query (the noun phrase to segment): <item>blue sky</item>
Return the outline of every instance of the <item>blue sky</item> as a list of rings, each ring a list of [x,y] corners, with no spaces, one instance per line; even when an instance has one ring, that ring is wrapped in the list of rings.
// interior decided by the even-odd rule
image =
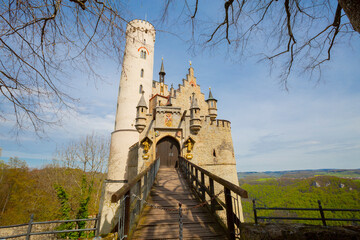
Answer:
[[[218,99],[218,118],[230,120],[232,124],[232,134],[238,171],[259,171],[331,168],[360,168],[360,39],[358,35],[353,38],[351,44],[339,44],[333,51],[333,60],[323,66],[321,81],[311,80],[308,75],[300,73],[291,75],[289,79],[289,91],[285,91],[279,81],[277,68],[270,74],[267,62],[259,62],[256,56],[242,58],[240,62],[235,55],[228,55],[223,47],[196,52],[196,56],[189,50],[189,43],[185,41],[191,34],[188,28],[180,24],[174,25],[171,19],[166,24],[158,24],[160,6],[143,1],[129,1],[127,5],[129,20],[146,18],[156,26],[157,32],[155,47],[154,72],[154,80],[158,79],[157,73],[160,67],[160,61],[163,56],[166,74],[166,82],[176,87],[186,75],[190,59],[194,68],[197,81],[206,95],[211,85],[213,96]],[[120,77],[120,70],[117,64],[109,59],[102,59],[98,69],[104,76],[104,80],[88,81],[86,76],[73,75],[73,85],[69,92],[79,98],[78,111],[64,114],[62,127],[47,128],[47,137],[38,140],[31,132],[24,132],[16,138],[9,130],[13,123],[9,122],[0,122],[0,146],[3,150],[1,160],[16,156],[27,161],[30,166],[38,167],[51,162],[56,147],[83,136],[95,132],[108,137],[114,127],[117,94]],[[207,7],[206,12],[219,7],[212,5]]]

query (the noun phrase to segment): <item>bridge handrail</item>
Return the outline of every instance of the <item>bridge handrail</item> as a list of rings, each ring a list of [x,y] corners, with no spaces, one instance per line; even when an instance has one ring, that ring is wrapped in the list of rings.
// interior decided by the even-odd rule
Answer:
[[[154,165],[160,160],[158,159],[156,160],[144,170],[133,179],[129,182],[125,184],[117,191],[112,195],[111,200],[113,203],[119,201],[134,185],[138,183],[139,179],[140,181],[142,177],[149,172]]]
[[[151,188],[154,182],[159,169],[160,163],[160,158],[158,158],[145,169],[129,182],[123,186],[111,196],[112,203],[120,201],[119,205],[118,214],[118,221],[117,228],[118,235],[120,239],[128,238],[128,234],[136,224],[139,219],[140,214],[144,206],[144,202],[134,198],[134,195],[145,200],[148,196]]]
[[[217,182],[230,190],[243,198],[248,198],[248,194],[247,191],[224,179],[202,168],[189,161],[184,158],[180,157],[182,160],[187,162],[196,169],[203,173]]]
[[[229,235],[229,239],[236,239],[240,237],[241,212],[240,199],[249,197],[247,191],[224,179],[198,166],[182,157],[179,157],[179,166],[190,185],[201,200],[209,206],[211,212],[219,219],[222,224],[228,231]],[[215,193],[214,181],[218,184],[220,188],[223,187],[223,190],[216,194]],[[223,210],[223,206],[226,211],[226,217],[217,212],[216,210]],[[208,188],[205,184],[205,176],[208,176]],[[219,198],[223,198],[224,202]]]

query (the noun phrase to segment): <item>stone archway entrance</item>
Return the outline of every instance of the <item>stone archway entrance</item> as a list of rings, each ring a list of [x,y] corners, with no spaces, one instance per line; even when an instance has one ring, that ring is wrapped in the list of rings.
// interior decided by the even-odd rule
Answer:
[[[180,148],[179,144],[175,138],[168,136],[163,138],[159,141],[158,142],[156,146],[156,158],[160,157],[160,167],[175,167],[176,162],[180,153]]]

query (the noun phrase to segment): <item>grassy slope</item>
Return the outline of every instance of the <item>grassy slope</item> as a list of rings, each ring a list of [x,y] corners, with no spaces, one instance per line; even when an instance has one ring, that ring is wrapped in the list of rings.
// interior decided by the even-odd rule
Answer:
[[[323,174],[322,176],[310,177],[304,177],[310,175],[309,171],[299,173],[292,171],[291,173],[287,172],[283,174],[276,173],[280,177],[276,178],[270,174],[249,174],[247,177],[240,179],[240,186],[249,192],[249,199],[243,201],[243,206],[245,218],[247,222],[253,222],[252,198],[257,200],[257,206],[276,207],[293,207],[318,208],[317,200],[321,201],[324,208],[337,208],[360,209],[360,181],[352,179],[333,176],[326,176],[331,174],[339,176],[339,174],[346,177],[353,176],[359,177],[359,170],[333,171],[334,172],[316,170],[312,172],[313,176]],[[313,217],[320,217],[319,212],[291,211],[260,211],[258,215],[265,216],[290,216]],[[326,212],[325,215],[328,218],[332,217],[337,218],[355,218],[360,219],[360,213],[348,212]],[[315,221],[301,221],[302,223],[321,224],[321,222]],[[345,223],[336,222],[332,222],[333,225],[340,225]],[[344,224],[352,224],[348,222]]]

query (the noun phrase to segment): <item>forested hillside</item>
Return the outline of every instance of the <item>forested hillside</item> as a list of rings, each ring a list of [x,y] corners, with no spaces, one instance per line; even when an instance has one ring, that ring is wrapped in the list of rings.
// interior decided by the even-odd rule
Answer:
[[[278,177],[271,177],[259,174],[256,176],[252,175],[240,179],[240,186],[249,192],[249,199],[243,199],[243,206],[245,218],[247,222],[254,222],[253,210],[251,200],[255,198],[257,206],[272,207],[291,207],[318,208],[317,200],[320,200],[324,208],[337,208],[360,209],[360,180],[356,179],[335,177],[326,175],[305,178],[293,173],[288,178],[289,174]],[[320,217],[319,212],[299,211],[259,211],[257,215],[266,216],[288,216],[311,217]],[[325,212],[325,217],[330,218],[351,218],[360,219],[360,213],[348,212]],[[356,224],[360,224],[355,222],[354,223],[348,222],[343,223],[339,222],[331,222],[327,225]],[[298,222],[313,224],[321,224],[321,221],[300,221]]]
[[[81,170],[67,167],[61,167],[57,165],[49,165],[39,169],[28,169],[26,163],[16,158],[11,158],[9,162],[5,163],[0,160],[0,225],[7,225],[24,223],[28,222],[31,214],[34,214],[34,220],[39,221],[54,220],[67,218],[74,219],[84,214],[93,215],[97,214],[101,192],[101,185],[105,176],[103,173],[95,172],[85,172]],[[68,208],[64,210],[64,206]]]
[[[255,178],[262,178],[260,177],[267,178],[271,177],[276,178],[282,177],[293,178],[305,178],[319,176],[334,176],[346,178],[356,178],[360,179],[360,169],[319,169],[315,170],[298,170],[280,171],[276,171],[254,172],[238,172],[238,176],[240,180],[245,178],[248,179],[252,177]]]

